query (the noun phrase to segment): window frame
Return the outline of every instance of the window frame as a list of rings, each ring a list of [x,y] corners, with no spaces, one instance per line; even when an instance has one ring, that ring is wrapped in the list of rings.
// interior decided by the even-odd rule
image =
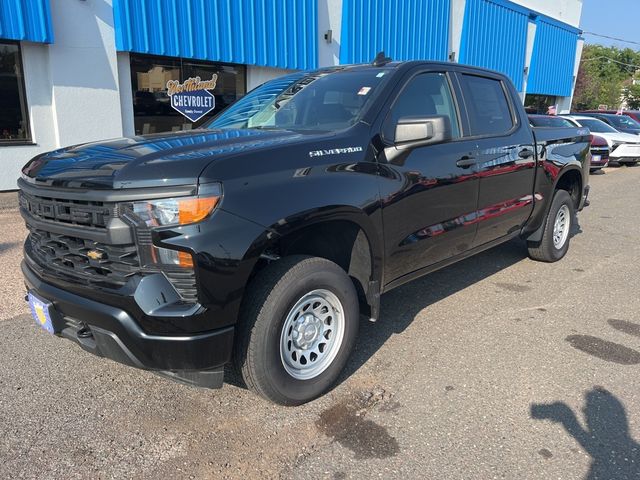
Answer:
[[[504,78],[498,75],[493,75],[471,70],[460,70],[455,72],[457,80],[464,103],[467,122],[467,131],[464,138],[471,140],[477,140],[491,138],[498,138],[510,136],[522,127],[522,123],[520,117],[517,113],[510,90],[507,86]],[[472,124],[469,105],[471,102],[471,98],[469,98],[468,89],[464,82],[463,76],[478,77],[499,82],[506,100],[513,124],[510,130],[500,133],[481,134],[475,135],[472,134]]]
[[[444,76],[449,90],[455,111],[458,128],[458,137],[452,139],[444,142],[427,145],[428,146],[437,145],[461,141],[466,139],[465,132],[460,104],[458,97],[459,93],[454,84],[451,70],[441,69],[422,69],[410,73],[407,77],[402,79],[402,84],[400,89],[395,95],[381,124],[380,133],[382,140],[390,145],[394,145],[394,139],[387,138],[385,134],[387,130],[392,117],[392,111],[398,100],[405,91],[411,82],[418,76],[428,74],[440,74]]]
[[[17,48],[17,65],[19,68],[18,82],[19,100],[22,96],[21,107],[24,123],[26,127],[25,138],[15,139],[4,139],[0,138],[0,148],[11,146],[28,146],[35,145],[33,138],[29,107],[24,70],[24,65],[21,45],[19,41],[0,39],[0,44],[15,45]]]

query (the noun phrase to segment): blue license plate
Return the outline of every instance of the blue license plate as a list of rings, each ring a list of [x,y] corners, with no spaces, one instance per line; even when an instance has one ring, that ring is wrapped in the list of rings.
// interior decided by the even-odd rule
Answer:
[[[54,328],[51,319],[51,304],[40,299],[30,292],[28,294],[28,302],[35,322],[43,329],[52,334],[54,333]]]

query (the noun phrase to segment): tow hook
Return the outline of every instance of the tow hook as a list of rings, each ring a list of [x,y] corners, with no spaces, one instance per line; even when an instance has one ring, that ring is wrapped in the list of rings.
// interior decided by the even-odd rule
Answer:
[[[87,325],[83,325],[77,332],[76,334],[79,339],[84,339],[93,337],[93,335],[91,331]]]

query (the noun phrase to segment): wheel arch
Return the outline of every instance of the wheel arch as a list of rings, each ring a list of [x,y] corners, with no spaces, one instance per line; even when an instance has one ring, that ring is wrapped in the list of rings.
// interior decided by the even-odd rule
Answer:
[[[362,312],[375,319],[378,315],[379,308],[380,284],[382,277],[382,260],[383,250],[379,233],[372,219],[362,210],[348,206],[335,206],[313,211],[306,211],[275,222],[256,240],[246,254],[252,258],[252,268],[247,283],[264,267],[282,257],[298,254],[310,255],[328,259],[339,265],[351,277],[358,293]]]
[[[574,203],[575,210],[578,211],[581,199],[583,186],[583,171],[579,165],[569,164],[559,171],[555,178],[546,200],[546,204],[544,208],[544,214],[541,218],[541,222],[537,229],[530,234],[526,236],[526,240],[530,242],[540,242],[545,228],[546,220],[552,205],[554,195],[557,190],[564,190],[568,192]]]

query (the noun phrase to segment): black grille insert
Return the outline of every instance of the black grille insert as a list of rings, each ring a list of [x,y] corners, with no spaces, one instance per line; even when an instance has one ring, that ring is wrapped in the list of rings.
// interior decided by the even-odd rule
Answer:
[[[136,245],[109,246],[91,240],[52,233],[30,227],[30,239],[34,260],[42,267],[46,269],[52,269],[66,275],[92,283],[99,283],[114,288],[120,287],[126,283],[129,277],[140,272],[140,265]]]
[[[65,277],[77,280],[89,285],[98,285],[108,288],[116,289],[125,285],[129,278],[137,274],[150,274],[163,272],[185,302],[197,303],[197,291],[195,273],[194,269],[170,266],[141,268],[137,247],[133,244],[113,246],[77,237],[57,234],[30,227],[29,237],[31,257],[41,268],[61,274]]]

